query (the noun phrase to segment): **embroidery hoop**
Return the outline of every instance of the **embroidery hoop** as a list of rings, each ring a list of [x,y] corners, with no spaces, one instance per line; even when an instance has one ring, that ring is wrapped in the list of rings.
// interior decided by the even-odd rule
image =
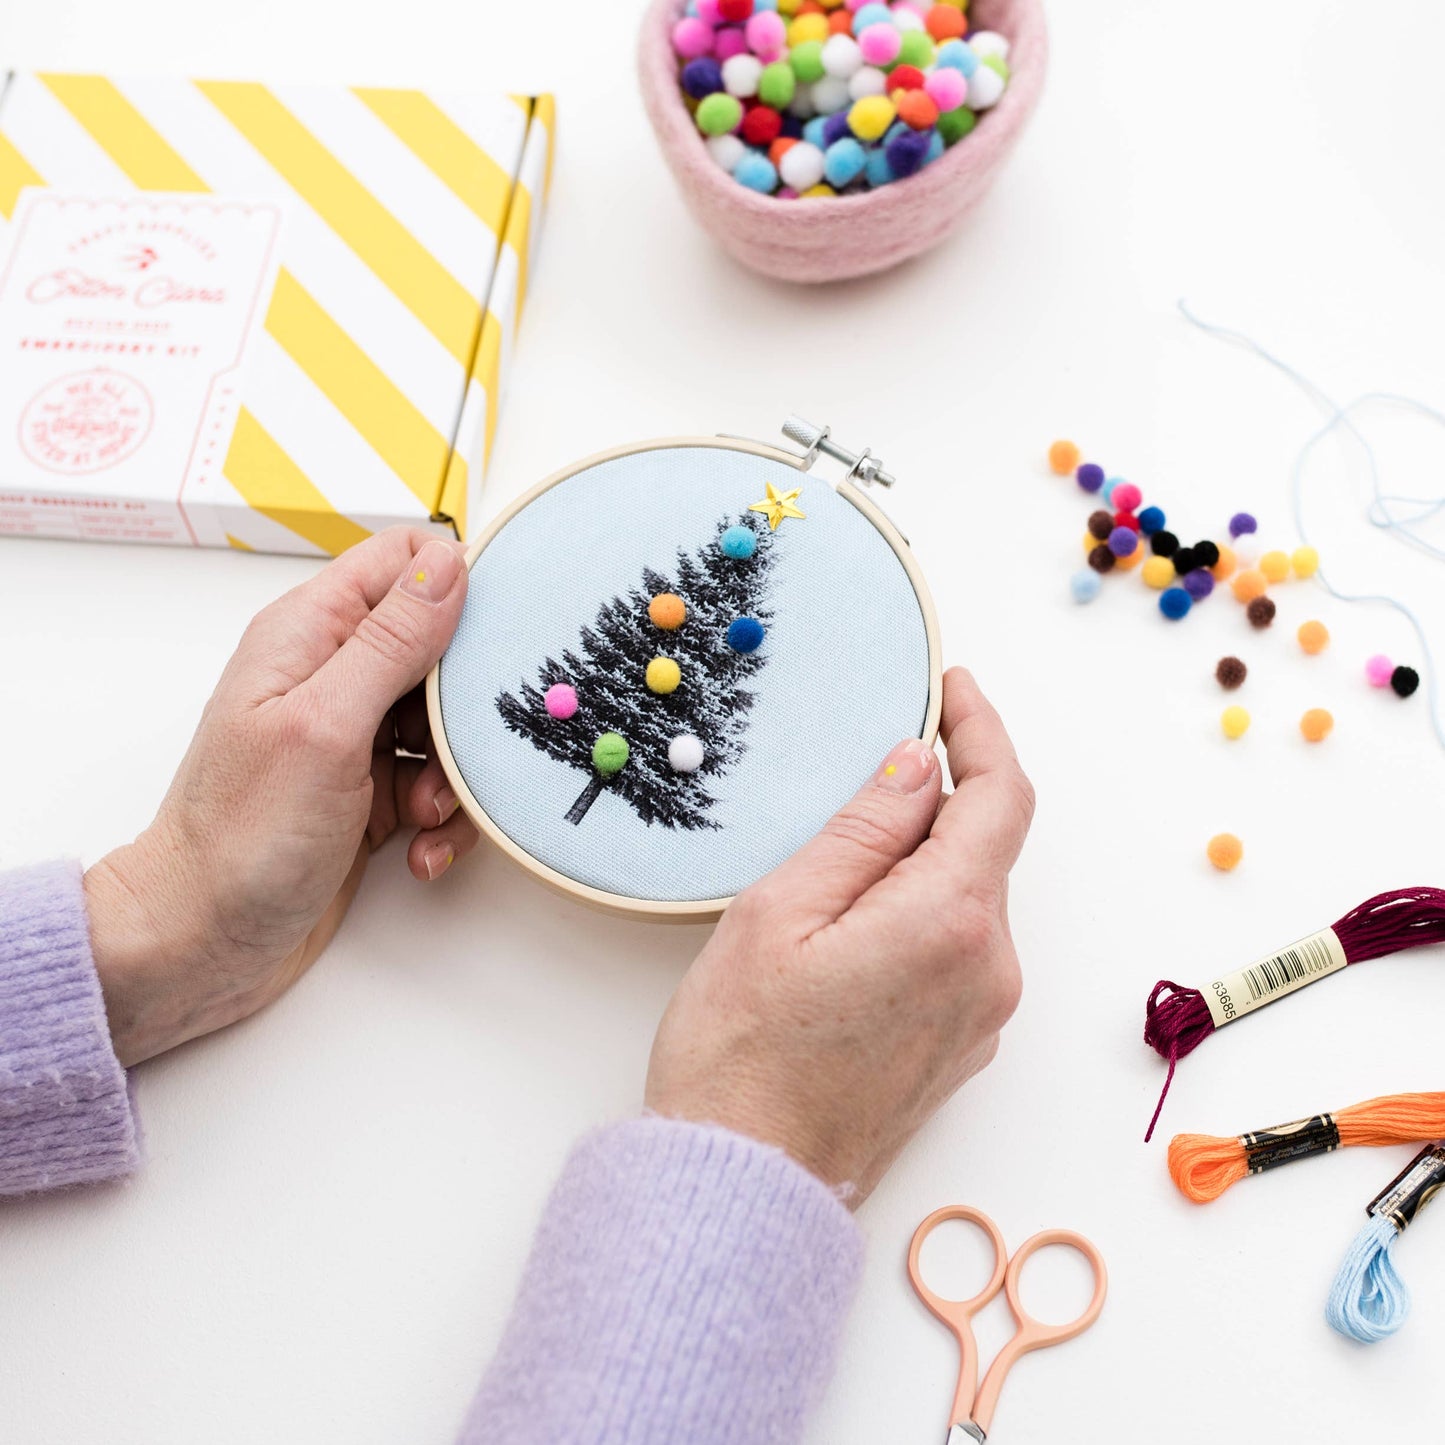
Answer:
[[[803,455],[750,439],[730,436],[687,435],[653,439],[607,449],[570,464],[544,478],[504,509],[468,547],[465,558],[469,572],[500,533],[541,495],[602,464],[647,452],[671,449],[712,449],[744,453],[808,474],[820,451],[850,464],[847,474],[835,482],[816,477],[860,513],[894,553],[910,582],[924,626],[928,666],[927,705],[920,737],[931,746],[936,741],[942,703],[941,638],[932,598],[907,539],[853,481],[854,476],[891,485],[893,481],[866,449],[857,457],[829,441],[829,432],[789,418],[784,434],[809,446]],[[688,900],[658,900],[607,891],[569,876],[528,851],[494,821],[467,782],[449,744],[441,699],[441,672],[446,656],[427,674],[426,699],[433,744],[447,778],[465,814],[497,849],[553,890],[610,913],[643,921],[714,922],[731,902],[731,896]]]

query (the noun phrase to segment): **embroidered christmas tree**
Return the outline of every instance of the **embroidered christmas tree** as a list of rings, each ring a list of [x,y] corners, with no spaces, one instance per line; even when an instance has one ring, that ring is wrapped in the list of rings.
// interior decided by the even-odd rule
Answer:
[[[565,819],[578,825],[605,790],[626,801],[646,824],[693,830],[720,826],[707,815],[718,801],[708,785],[722,778],[746,751],[743,736],[754,697],[747,685],[767,662],[759,649],[772,616],[766,605],[775,547],[768,518],[745,514],[741,521],[720,520],[713,538],[693,553],[679,549],[674,575],[644,568],[640,586],[603,604],[591,626],[583,626],[576,648],[545,659],[534,683],[499,695],[496,704],[506,725],[549,757],[589,775]]]

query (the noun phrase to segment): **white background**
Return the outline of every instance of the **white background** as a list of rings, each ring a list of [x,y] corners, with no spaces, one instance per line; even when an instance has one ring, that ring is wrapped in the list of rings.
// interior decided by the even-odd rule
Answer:
[[[1281,590],[1275,630],[1255,636],[1227,595],[1171,628],[1134,573],[1085,610],[1066,600],[1088,505],[1040,464],[1055,434],[1140,483],[1193,540],[1248,506],[1268,541],[1289,544],[1287,467],[1317,418],[1285,381],[1178,320],[1174,299],[1261,336],[1344,397],[1378,386],[1445,401],[1440,59],[1445,17],[1420,1],[1279,0],[1270,6],[1055,5],[1053,69],[1040,112],[1001,185],[964,231],[932,256],[881,279],[813,292],[739,272],[693,226],[650,144],[631,76],[635,3],[259,0],[225,7],[186,0],[2,0],[0,58],[24,66],[555,89],[562,138],[543,264],[529,304],[489,487],[492,510],[560,464],[628,438],[719,429],[769,438],[788,409],[877,447],[903,481],[888,503],[913,537],[937,595],[949,658],[972,665],[1007,717],[1041,800],[1012,900],[1028,992],[996,1064],[923,1132],[861,1215],[871,1261],[813,1442],[940,1441],[952,1382],[952,1345],[908,1291],[901,1265],[912,1226],[939,1203],[968,1200],[993,1212],[1012,1244],[1050,1224],[1088,1232],[1109,1257],[1113,1289],[1101,1324],[1074,1345],[1025,1360],[1005,1391],[994,1435],[1009,1442],[1402,1439],[1431,1408],[1445,1325],[1445,1219],[1426,1215],[1398,1252],[1417,1302],[1403,1334],[1368,1351],[1333,1336],[1320,1315],[1328,1283],[1369,1199],[1411,1152],[1355,1150],[1247,1182],[1203,1209],[1172,1191],[1161,1142],[1140,1144],[1163,1068],[1139,1040],[1144,995],[1159,975],[1198,982],[1331,920],[1376,890],[1441,879],[1439,800],[1445,765],[1424,705],[1366,689],[1360,665],[1373,650],[1420,660],[1404,624],[1299,583]],[[312,975],[267,1014],[139,1071],[149,1162],[135,1183],[0,1209],[0,1434],[14,1442],[447,1442],[498,1335],[536,1217],[571,1140],[591,1125],[635,1110],[657,1015],[706,933],[596,919],[482,853],[424,892],[394,846],[380,857],[340,937]],[[312,564],[235,554],[0,542],[0,744],[7,760],[0,859],[95,858],[145,824],[243,622]],[[1438,950],[1363,965],[1213,1039],[1183,1066],[1162,1129],[1233,1133],[1396,1090],[1438,1087],[1445,962]],[[1344,581],[1396,587],[1445,631],[1441,572],[1368,533],[1357,472],[1322,458],[1310,521]],[[1388,478],[1401,490],[1440,494],[1445,438],[1388,417],[1379,426]],[[1215,658],[1234,649],[1251,663],[1252,732],[1236,745],[1219,736]],[[1204,863],[1205,840],[1226,827],[1246,840],[1246,862],[1228,877]],[[1295,721],[1312,704],[1335,711],[1336,735],[1309,749]],[[1311,614],[1329,623],[1334,646],[1307,660],[1291,634]]]

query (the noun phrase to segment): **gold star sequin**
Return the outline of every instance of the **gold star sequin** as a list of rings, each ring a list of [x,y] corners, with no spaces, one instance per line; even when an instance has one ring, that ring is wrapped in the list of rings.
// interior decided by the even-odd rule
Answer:
[[[771,530],[775,531],[785,518],[806,519],[806,514],[794,504],[801,493],[800,487],[781,494],[770,481],[767,485],[767,495],[766,499],[750,505],[748,511],[763,513],[767,518]]]

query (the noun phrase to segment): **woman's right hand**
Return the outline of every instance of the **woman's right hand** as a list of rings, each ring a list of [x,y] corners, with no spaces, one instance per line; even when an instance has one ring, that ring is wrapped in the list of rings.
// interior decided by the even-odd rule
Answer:
[[[942,729],[955,791],[943,802],[937,754],[916,739],[899,744],[849,805],[787,863],[737,897],[670,1003],[654,1044],[646,1090],[647,1107],[664,1116],[716,1124],[781,1148],[831,1186],[851,1185],[850,1205],[865,1199],[912,1135],[964,1082],[993,1059],[1001,1028],[1017,1006],[1022,981],[1007,921],[1007,880],[1032,820],[1033,792],[998,716],[968,673],[956,668],[945,676]]]

